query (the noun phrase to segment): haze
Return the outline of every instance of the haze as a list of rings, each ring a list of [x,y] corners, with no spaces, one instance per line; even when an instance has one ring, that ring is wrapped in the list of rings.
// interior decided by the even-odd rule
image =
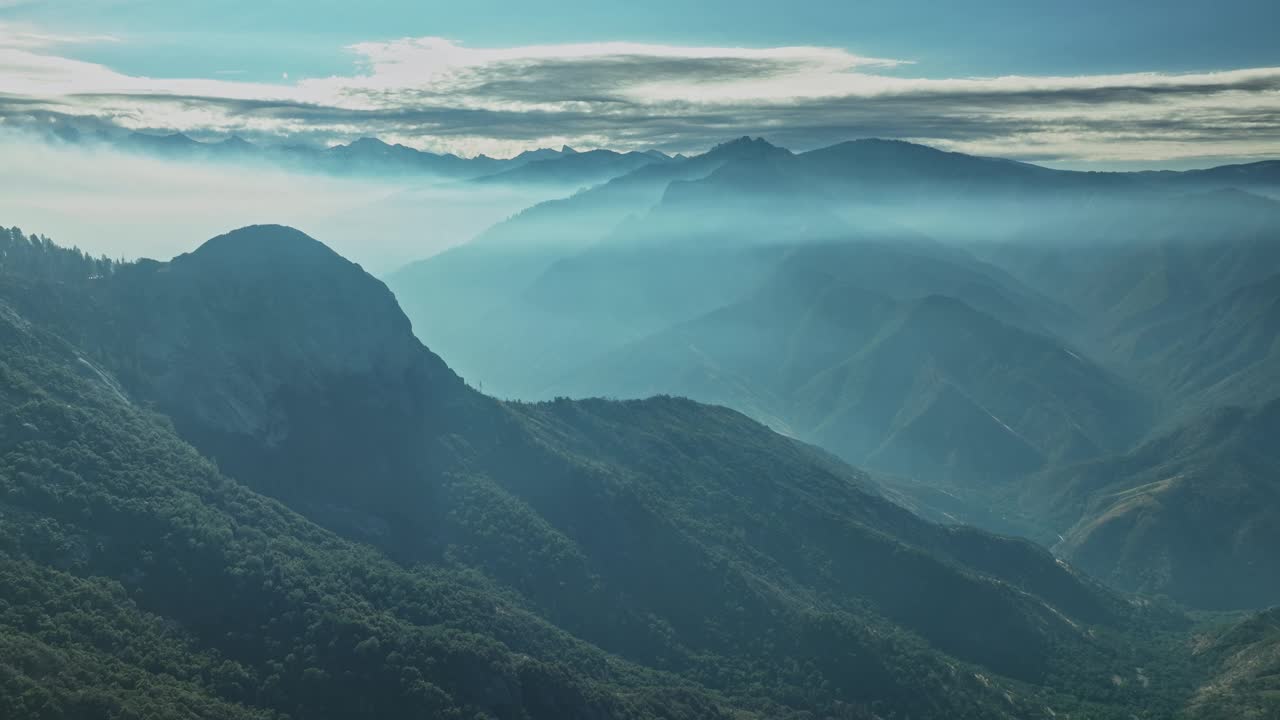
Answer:
[[[908,720],[1280,720],[1280,3],[1255,1],[902,2],[499,3],[0,0],[0,718],[18,720]]]
[[[24,219],[24,225],[93,254],[130,259],[143,257],[165,259],[189,250],[199,240],[232,226],[278,221],[321,234],[339,251],[377,273],[392,271],[407,262],[466,241],[486,227],[554,193],[536,189],[446,186],[434,178],[377,177],[343,177],[288,170],[257,162],[229,164],[179,160],[114,150],[107,146],[89,147],[48,143],[28,133],[0,133],[0,169],[9,179],[0,198],[0,216]]]

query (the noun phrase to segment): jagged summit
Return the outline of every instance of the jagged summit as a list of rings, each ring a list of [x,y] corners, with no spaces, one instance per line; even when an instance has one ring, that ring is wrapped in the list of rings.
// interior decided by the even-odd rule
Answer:
[[[757,161],[767,159],[778,159],[795,157],[791,151],[772,144],[762,138],[753,138],[745,136],[717,145],[705,153],[692,157],[691,161],[700,167],[715,168],[726,162],[737,161]]]
[[[750,135],[745,135],[717,144],[714,149],[724,148],[733,146],[760,145],[772,145],[761,137],[752,138]]]
[[[738,138],[721,143],[712,148],[707,154],[718,154],[769,153],[792,154],[787,150],[775,145],[760,137],[753,138],[745,135]]]

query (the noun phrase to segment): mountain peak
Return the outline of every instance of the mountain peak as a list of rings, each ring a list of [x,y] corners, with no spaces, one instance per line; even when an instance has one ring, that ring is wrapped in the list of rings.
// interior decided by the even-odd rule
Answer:
[[[567,145],[564,145],[558,150],[551,148],[539,148],[531,150],[526,150],[511,158],[512,161],[523,163],[534,162],[543,160],[558,159],[565,156],[579,154],[577,150]]]
[[[259,263],[280,259],[298,260],[308,258],[347,262],[324,244],[295,228],[276,224],[262,224],[243,227],[213,238],[207,241],[194,251],[178,258],[233,259]]]
[[[761,137],[753,138],[749,136],[745,135],[738,138],[723,142],[713,147],[710,152],[725,151],[746,148],[778,148]]]
[[[304,417],[288,417],[282,402],[310,396],[329,382],[342,381],[387,412],[417,413],[429,393],[458,386],[457,377],[414,337],[410,323],[387,286],[316,239],[296,229],[280,225],[252,225],[220,235],[168,263],[144,263],[124,272],[132,289],[128,313],[137,319],[135,340],[142,365],[151,368],[144,380],[148,395],[169,410],[182,426],[204,433],[246,435],[268,449],[306,426]],[[394,397],[400,381],[410,382],[418,396]]]
[[[392,146],[378,138],[365,136],[357,139],[348,144],[347,147],[352,149],[365,148],[369,149],[376,148],[387,148]]]
[[[700,157],[707,158],[717,162],[738,159],[756,159],[787,156],[793,155],[790,151],[772,144],[762,138],[752,138],[747,135],[739,138],[719,144]]]
[[[333,152],[363,156],[399,157],[407,152],[416,153],[419,152],[400,144],[393,145],[374,137],[362,137],[345,145],[337,145],[329,149]]]
[[[358,352],[361,338],[372,333],[377,339],[366,344],[366,350],[379,343],[408,344],[412,336],[409,322],[385,285],[320,241],[293,227],[267,224],[243,227],[210,239],[190,253],[175,257],[161,273],[183,293],[222,297],[214,303],[224,310],[258,301],[271,308],[270,312],[259,312],[253,321],[259,324],[277,323],[273,333],[279,341],[297,332],[297,328],[329,328],[309,337],[327,337]],[[224,318],[229,323],[226,329],[239,335],[244,329]]]

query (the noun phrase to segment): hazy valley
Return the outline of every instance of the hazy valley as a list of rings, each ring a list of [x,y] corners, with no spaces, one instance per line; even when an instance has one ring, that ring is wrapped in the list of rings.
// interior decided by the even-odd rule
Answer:
[[[10,233],[4,254],[4,494],[7,621],[5,694],[12,713],[164,712],[171,701],[217,717],[477,711],[503,717],[702,717],[718,715],[1021,717],[1063,711],[1102,716],[1189,711],[1200,717],[1267,697],[1192,691],[1231,662],[1176,609],[1117,595],[1030,543],[924,521],[886,499],[872,479],[815,448],[779,436],[732,411],[672,398],[502,403],[475,392],[412,336],[408,322],[383,284],[296,230],[266,226],[241,229],[166,263],[111,264]]]
[[[1277,566],[1262,559],[1280,536],[1274,517],[1274,453],[1263,431],[1197,440],[1195,464],[1234,463],[1204,472],[1191,496],[1166,491],[1181,485],[1165,466],[1172,438],[1216,433],[1224,408],[1260,419],[1275,389],[1276,295],[1267,291],[1279,258],[1280,204],[1266,197],[1278,187],[1276,164],[1178,174],[1071,173],[881,141],[861,141],[796,155],[758,140],[741,139],[682,162],[641,169],[573,197],[535,207],[461,247],[392,274],[389,278],[424,340],[452,358],[458,371],[500,395],[527,398],[679,394],[733,408],[875,472],[896,497],[930,517],[1029,536],[1106,578],[1113,556],[1137,553],[1154,573],[1120,585],[1219,610],[1264,606],[1280,600],[1273,588],[1249,601],[1196,601],[1202,570],[1238,562],[1237,582],[1274,588]],[[1246,507],[1259,510],[1243,534],[1191,541],[1187,525],[1237,524]],[[1148,524],[1177,526],[1156,539]],[[1230,441],[1230,460],[1212,459]],[[902,208],[896,223],[885,208]]]
[[[1240,0],[1215,3],[838,3],[494,4],[0,1],[0,720],[1280,720],[1280,109],[1279,5]]]

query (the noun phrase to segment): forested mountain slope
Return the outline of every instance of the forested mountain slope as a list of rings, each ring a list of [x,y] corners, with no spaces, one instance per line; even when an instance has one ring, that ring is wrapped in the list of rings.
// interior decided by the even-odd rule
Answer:
[[[1262,406],[1221,408],[1208,413],[1123,455],[1045,471],[1015,490],[1018,511],[1047,520],[1043,531],[1063,556],[1113,585],[1130,590],[1166,594],[1198,607],[1233,609],[1269,606],[1280,593],[1280,568],[1273,560],[1273,550],[1280,541],[1280,450],[1274,440],[1280,432],[1280,400]]]
[[[735,412],[676,399],[503,404],[472,391],[416,340],[385,287],[301,232],[266,225],[230,233],[168,263],[105,264],[9,233],[4,266],[29,271],[1,273],[0,504],[6,582],[4,703],[59,718],[88,702],[100,714],[198,703],[214,716],[373,717],[401,714],[514,717],[810,717],[1035,717],[1054,712],[1165,717],[1183,705],[1196,673],[1162,641],[1180,625],[1175,616],[1131,604],[1098,587],[1029,543],[927,523],[880,497],[862,474],[811,447],[783,438]],[[1169,670],[1154,684],[1112,682],[1155,665]]]
[[[1231,625],[1198,636],[1193,649],[1201,660],[1214,668],[1208,678],[1201,684],[1188,709],[1191,715],[1209,720],[1262,720],[1280,715],[1280,609],[1272,609]]]

